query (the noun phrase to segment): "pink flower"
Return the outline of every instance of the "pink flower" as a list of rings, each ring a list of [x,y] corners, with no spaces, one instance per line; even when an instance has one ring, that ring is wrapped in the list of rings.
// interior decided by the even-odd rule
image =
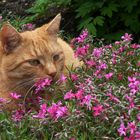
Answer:
[[[120,45],[122,43],[120,41],[116,41],[115,44],[116,45]]]
[[[111,72],[105,75],[106,80],[107,79],[110,79],[113,75],[113,73]]]
[[[22,29],[25,30],[33,30],[35,27],[35,25],[31,23],[27,23],[27,24],[22,25]]]
[[[52,106],[48,107],[47,111],[52,118],[56,120],[59,118],[61,118],[65,116],[66,114],[67,116],[68,110],[66,106],[62,106],[62,103],[60,102],[56,103],[58,104],[54,103],[53,102]]]
[[[0,16],[0,22],[2,20],[2,16]]]
[[[83,97],[84,91],[85,90],[81,89],[77,91],[75,95],[75,97],[79,100],[81,100]]]
[[[140,48],[140,45],[138,44],[133,44],[132,43],[131,48],[136,49]]]
[[[113,57],[112,60],[112,62],[115,66],[117,64],[116,57]]]
[[[128,105],[129,109],[131,109],[135,107],[135,104],[133,100],[129,102],[129,107]]]
[[[75,47],[74,44],[78,41],[76,40],[78,39],[74,38],[70,41],[70,45],[73,49]]]
[[[131,36],[133,35],[126,33],[125,34],[125,35],[121,37],[121,39],[127,42],[131,42],[129,41],[133,40]]]
[[[135,54],[134,51],[130,51],[126,54],[129,56],[133,56]]]
[[[89,68],[95,66],[96,64],[97,63],[93,60],[90,60],[86,61],[86,63]]]
[[[2,98],[0,98],[0,103],[2,103],[6,102],[6,99]]]
[[[122,123],[121,122],[120,127],[118,130],[120,136],[124,135],[125,137],[126,135],[127,129],[124,125],[124,123]]]
[[[52,103],[52,106],[48,107],[47,111],[52,118],[56,118],[56,113],[59,107],[62,103],[60,101],[58,104],[54,103]]]
[[[17,94],[18,93],[12,92],[14,93],[10,93],[10,95],[12,98],[17,100],[18,99],[22,96]]]
[[[70,99],[70,100],[74,98],[75,98],[75,96],[72,92],[72,90],[71,90],[65,94],[64,99],[65,100]]]
[[[111,94],[112,93],[109,93],[105,95],[109,96],[111,101],[115,101],[117,103],[121,103],[119,99]]]
[[[34,118],[38,118],[42,119],[45,118],[46,113],[47,109],[47,105],[45,103],[40,106],[40,110],[38,114],[37,115],[33,115]]]
[[[35,92],[36,94],[44,88],[51,85],[52,80],[48,78],[43,79],[40,80],[36,83],[33,85],[36,87]]]
[[[137,115],[137,119],[140,123],[140,113],[138,114]]]
[[[130,135],[130,137],[124,137],[124,140],[136,140],[134,136],[135,135]]]
[[[140,87],[140,81],[138,80],[134,77],[128,77],[129,85],[128,85],[132,94],[134,94],[138,91],[140,90],[139,85]]]
[[[138,133],[138,130],[135,134],[135,136],[136,140],[140,140],[140,130]]]
[[[77,42],[79,43],[83,43],[87,37],[88,35],[88,31],[86,30],[88,29],[84,30],[80,36],[76,38]]]
[[[13,112],[12,116],[12,120],[16,122],[21,121],[21,120],[24,116],[25,112],[24,111],[20,109],[21,110],[15,110],[17,111]]]
[[[125,47],[123,46],[121,46],[118,51],[118,53],[122,53],[125,49]]]
[[[91,78],[87,78],[86,80],[85,78],[85,84],[92,85],[92,82]]]
[[[86,45],[82,47],[78,47],[75,52],[75,57],[85,57],[83,56],[87,55],[89,47],[89,44]]]
[[[56,119],[60,118],[66,115],[67,115],[68,111],[68,108],[66,106],[62,106],[61,108],[60,106],[56,112]]]
[[[92,96],[90,95],[86,95],[83,99],[81,103],[81,105],[86,105],[88,108],[89,110],[91,107],[91,102]]]
[[[96,67],[99,69],[107,69],[107,64],[103,62],[99,62],[99,66]]]
[[[108,45],[103,46],[103,48],[107,49],[111,49],[112,47],[112,45],[110,44]]]
[[[68,79],[67,78],[64,74],[62,74],[59,79],[58,81],[60,82],[64,82]]]
[[[98,76],[99,75],[101,70],[96,70],[93,74],[94,76]]]
[[[102,105],[98,105],[94,107],[91,109],[95,112],[93,112],[93,116],[99,116],[103,111],[103,106]]]
[[[127,128],[130,129],[130,133],[132,136],[137,129],[137,127],[134,121],[129,123],[128,124]]]
[[[140,67],[140,61],[138,61],[137,64],[138,67]]]
[[[127,99],[130,103],[132,100],[132,98],[130,96],[126,95],[124,96],[126,100]]]
[[[102,48],[94,48],[92,53],[94,57],[98,57],[97,58],[101,57],[101,56],[103,52]]]
[[[128,81],[131,82],[135,82],[136,80],[136,78],[134,77],[128,77]]]
[[[70,76],[73,81],[79,80],[78,79],[78,75],[74,74],[71,74]]]

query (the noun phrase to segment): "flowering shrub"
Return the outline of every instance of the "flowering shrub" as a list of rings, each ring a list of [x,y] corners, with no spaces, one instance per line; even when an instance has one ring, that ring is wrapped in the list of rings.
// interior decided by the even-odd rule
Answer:
[[[8,117],[4,112],[0,114],[0,122],[1,138],[5,138],[6,134],[7,139],[11,136],[21,139],[31,138],[42,139],[72,139],[76,140],[99,139],[109,139],[140,140],[140,45],[132,43],[130,42],[133,40],[132,35],[126,34],[122,36],[120,41],[107,45],[104,45],[101,40],[98,41],[89,36],[87,30],[84,30],[80,36],[72,40],[71,44],[75,49],[75,57],[79,57],[80,61],[83,61],[83,66],[75,69],[74,71],[70,71],[69,77],[62,75],[56,83],[49,79],[43,79],[34,85],[36,89],[34,93],[37,103],[40,107],[40,109],[35,111],[34,109],[23,110],[22,107],[18,110],[14,111],[12,117],[12,121],[6,118]],[[46,98],[42,97],[41,90],[48,90],[56,94],[60,93],[58,97],[46,101]],[[12,98],[17,100],[21,97],[15,93],[11,93]],[[58,90],[61,84],[66,82],[66,88]],[[4,103],[5,99],[0,99],[0,103]]]

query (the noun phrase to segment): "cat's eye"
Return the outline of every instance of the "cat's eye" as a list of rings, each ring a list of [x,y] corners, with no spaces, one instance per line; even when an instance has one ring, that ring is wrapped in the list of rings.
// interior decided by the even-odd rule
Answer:
[[[28,62],[30,65],[37,66],[41,64],[39,60],[37,59],[31,59],[33,60],[28,60]]]
[[[57,54],[53,56],[53,60],[56,61],[58,60],[60,56]]]

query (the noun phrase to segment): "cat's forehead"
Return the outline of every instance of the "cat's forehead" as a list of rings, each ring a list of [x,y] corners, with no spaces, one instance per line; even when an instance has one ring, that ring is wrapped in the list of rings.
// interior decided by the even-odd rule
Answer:
[[[27,48],[28,49],[35,49],[39,51],[41,53],[53,53],[58,51],[59,53],[62,50],[58,43],[57,44],[57,40],[52,38],[51,37],[46,35],[42,33],[42,34],[38,32],[35,30],[36,31],[31,31],[25,32],[21,34],[23,38],[23,42],[24,44]]]
[[[20,33],[23,39],[28,41],[29,40],[36,40],[40,41],[41,39],[45,37],[45,35],[44,34],[37,31],[38,30],[34,30],[32,31],[26,31],[22,33]],[[46,38],[47,40],[47,35]]]

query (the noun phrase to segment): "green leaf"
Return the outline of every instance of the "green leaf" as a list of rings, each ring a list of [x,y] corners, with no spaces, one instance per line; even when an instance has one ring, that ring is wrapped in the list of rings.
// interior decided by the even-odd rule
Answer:
[[[87,28],[90,34],[94,35],[95,37],[96,35],[96,31],[97,33],[95,25],[93,23],[89,23],[89,24],[84,27]]]
[[[104,20],[105,18],[102,16],[97,16],[93,21],[94,25],[96,25],[103,26]]]
[[[102,2],[97,1],[99,2],[94,2],[95,7],[98,8],[102,8],[103,5],[105,1],[100,1]]]
[[[136,32],[136,33],[140,31],[140,27],[139,29],[140,25],[138,15],[136,15],[132,13],[133,14],[125,15],[121,18],[124,20],[125,25],[131,29],[132,31]]]
[[[61,6],[66,5],[64,6],[71,4],[71,0],[58,0],[57,4],[58,2],[58,5],[63,5]]]
[[[139,0],[135,0],[131,1],[130,0],[126,0],[122,3],[122,7],[126,9],[124,10],[127,11],[129,13],[131,13],[135,6],[137,6],[137,4]]]
[[[85,2],[84,4],[80,5],[80,7],[75,11],[78,13],[76,17],[77,18],[79,17],[83,17],[89,13],[93,10],[93,2]]]
[[[94,18],[90,17],[86,19],[83,19],[81,20],[79,25],[78,28],[80,31],[82,29],[90,23],[93,19]]]
[[[118,4],[112,3],[111,3],[107,6],[109,7],[103,7],[101,10],[101,15],[105,15],[103,16],[107,15],[108,17],[112,17],[113,12],[117,12],[118,10]]]

